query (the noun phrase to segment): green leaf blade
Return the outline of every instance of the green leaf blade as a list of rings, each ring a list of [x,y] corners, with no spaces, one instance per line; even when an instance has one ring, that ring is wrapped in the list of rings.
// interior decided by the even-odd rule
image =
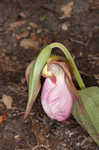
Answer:
[[[48,58],[50,57],[51,49],[48,45],[47,47],[42,50],[42,51],[38,56],[34,65],[35,66],[32,66],[31,70],[32,70],[30,74],[29,87],[29,99],[28,103],[31,101],[33,93],[35,89],[35,87],[39,79],[40,75],[42,69],[46,63]]]
[[[74,117],[80,124],[80,125],[84,127],[90,135],[95,141],[99,146],[99,88],[97,87],[92,87],[79,91],[80,97],[81,97],[81,101],[83,108],[82,112],[80,112],[80,109],[78,103],[76,101],[75,99],[73,110],[72,113]]]
[[[30,69],[29,80],[29,87],[28,91],[29,89],[28,96],[28,101],[26,109],[24,116],[24,118],[25,120],[28,115],[35,100],[39,91],[41,86],[40,81],[40,74],[42,70],[42,69],[46,63],[48,59],[50,56],[51,50],[50,46],[46,46],[48,47],[44,48],[38,56],[34,64],[33,63]]]

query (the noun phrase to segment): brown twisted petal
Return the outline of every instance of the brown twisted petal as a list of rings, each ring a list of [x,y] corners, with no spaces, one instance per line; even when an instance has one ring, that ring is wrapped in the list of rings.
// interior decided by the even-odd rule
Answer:
[[[30,70],[32,66],[35,62],[34,60],[30,63],[29,64],[26,69],[25,73],[25,77],[28,85],[29,79]]]
[[[28,115],[29,114],[33,104],[40,90],[41,87],[40,78],[37,84],[33,93],[31,103],[30,103],[27,105],[24,117],[24,119],[26,119]]]

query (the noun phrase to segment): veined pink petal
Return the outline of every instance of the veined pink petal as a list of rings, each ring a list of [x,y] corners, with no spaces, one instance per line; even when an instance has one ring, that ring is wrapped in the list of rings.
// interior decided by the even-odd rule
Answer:
[[[58,79],[57,77],[56,84],[53,83],[50,78],[46,78],[44,84],[42,91],[41,100],[42,105],[45,112],[51,119],[54,119],[60,121],[66,120],[69,116],[71,114],[73,102],[72,95],[67,87],[66,82],[65,83],[64,78],[61,78],[60,75]]]

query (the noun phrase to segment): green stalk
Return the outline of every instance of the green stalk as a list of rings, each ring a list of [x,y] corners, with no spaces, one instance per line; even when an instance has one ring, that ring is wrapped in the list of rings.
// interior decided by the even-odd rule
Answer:
[[[57,43],[53,43],[49,45],[51,48],[51,49],[57,47],[61,49],[64,53],[67,59],[72,67],[72,70],[74,74],[79,86],[81,89],[85,89],[86,88],[84,83],[80,75],[75,63],[71,55],[67,49],[68,48],[65,48],[62,44],[55,42]]]

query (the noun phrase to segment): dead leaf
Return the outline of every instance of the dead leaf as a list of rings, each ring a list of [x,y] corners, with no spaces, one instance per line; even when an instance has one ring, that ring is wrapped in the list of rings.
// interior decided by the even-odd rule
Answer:
[[[39,41],[34,41],[31,39],[23,39],[22,41],[21,39],[20,46],[24,48],[24,49],[28,49],[31,48],[35,50],[38,50],[39,46]]]
[[[8,96],[4,94],[2,97],[2,100],[7,109],[12,109],[12,106],[13,100],[11,96]]]
[[[16,39],[19,40],[23,38],[24,38],[28,37],[29,33],[30,32],[26,31],[25,32],[18,34],[15,35]]]
[[[29,64],[28,65],[25,72],[25,78],[28,85],[29,82],[29,78],[30,70],[32,66],[35,62],[34,60]]]
[[[32,22],[30,22],[29,25],[34,28],[37,29],[38,27],[38,25]]]
[[[23,18],[26,18],[26,14],[24,12],[20,12],[19,15],[20,16]]]
[[[65,5],[62,5],[61,10],[64,14],[59,18],[62,19],[63,19],[67,17],[71,17],[71,13],[73,6],[74,2],[72,1],[67,4]]]
[[[67,31],[71,24],[70,22],[64,22],[61,26],[62,30]]]
[[[8,63],[10,63],[10,57],[9,56],[5,56],[5,61]]]
[[[99,0],[89,0],[90,5],[91,3],[92,9],[99,9]]]
[[[2,62],[0,65],[0,70],[5,71],[17,72],[16,71],[16,65],[11,65],[7,60],[4,64],[3,62],[5,61],[5,59],[1,61],[0,59],[0,62]]]
[[[21,81],[22,85],[23,84],[26,82],[25,78],[22,78]]]
[[[27,23],[26,22],[25,20],[23,21],[17,21],[10,24],[11,29],[12,28],[16,28],[21,26]]]
[[[1,57],[5,57],[6,56],[5,52],[1,52],[0,56],[1,54]]]
[[[36,41],[37,40],[38,40],[37,36],[33,33],[31,33],[31,36],[32,40]]]
[[[0,104],[0,108],[4,107],[2,106],[4,105]]]
[[[15,62],[17,60],[17,56],[13,56],[12,58]]]

